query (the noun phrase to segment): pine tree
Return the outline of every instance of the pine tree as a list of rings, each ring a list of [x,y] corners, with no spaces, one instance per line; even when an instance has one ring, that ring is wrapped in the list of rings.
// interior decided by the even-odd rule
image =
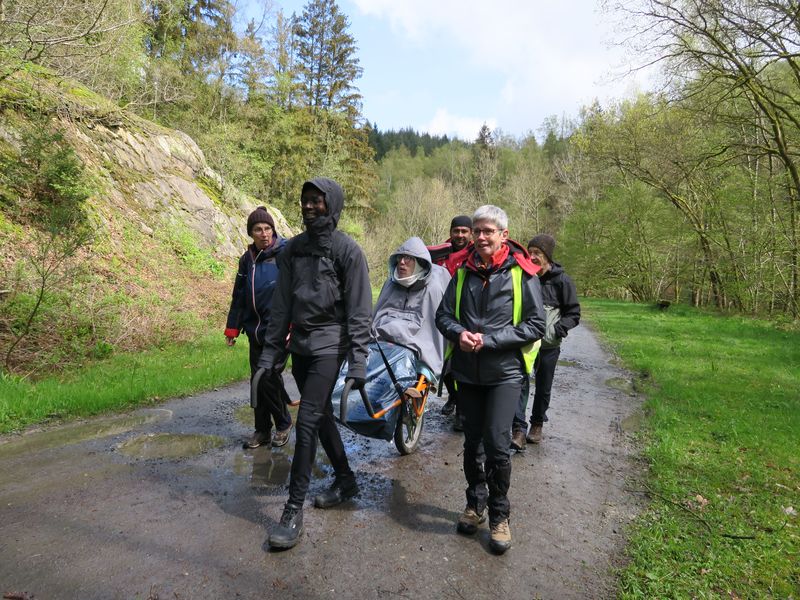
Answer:
[[[301,86],[299,79],[297,60],[297,42],[295,36],[295,29],[298,19],[295,14],[288,18],[280,10],[277,15],[276,23],[272,31],[272,38],[270,46],[270,56],[273,67],[269,90],[271,100],[282,109],[289,109],[294,107],[298,104]]]
[[[297,41],[297,61],[306,104],[316,113],[320,108],[345,113],[353,123],[360,115],[361,97],[353,83],[361,76],[362,71],[356,53],[357,48],[353,36],[348,33],[349,19],[340,12],[335,0],[313,0],[306,5],[294,28]]]

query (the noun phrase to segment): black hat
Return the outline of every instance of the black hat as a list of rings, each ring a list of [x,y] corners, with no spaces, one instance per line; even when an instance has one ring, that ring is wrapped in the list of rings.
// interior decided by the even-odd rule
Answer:
[[[451,230],[456,227],[463,227],[472,228],[472,220],[470,216],[465,215],[461,215],[453,218],[451,222],[450,228]]]
[[[250,214],[247,220],[247,231],[248,235],[252,235],[252,228],[258,223],[266,223],[270,225],[274,231],[275,228],[274,221],[270,214],[264,206],[259,206]]]
[[[541,250],[550,262],[554,262],[552,257],[556,244],[555,238],[547,234],[538,234],[531,239],[528,244],[529,248],[533,246]]]

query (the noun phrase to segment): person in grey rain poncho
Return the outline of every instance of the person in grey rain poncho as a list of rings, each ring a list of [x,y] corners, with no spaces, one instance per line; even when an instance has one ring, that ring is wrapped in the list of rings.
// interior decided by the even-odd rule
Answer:
[[[373,312],[373,326],[379,340],[384,340],[406,346],[414,351],[418,360],[418,372],[435,382],[443,366],[445,340],[435,326],[435,314],[451,276],[445,267],[433,264],[427,247],[419,237],[412,237],[405,241],[389,258],[389,275],[381,290]]]

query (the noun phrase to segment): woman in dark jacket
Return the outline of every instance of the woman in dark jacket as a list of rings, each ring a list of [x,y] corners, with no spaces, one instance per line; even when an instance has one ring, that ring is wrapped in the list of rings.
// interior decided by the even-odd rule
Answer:
[[[457,528],[460,533],[473,534],[484,520],[488,508],[491,536],[490,547],[497,553],[504,553],[512,545],[509,524],[510,505],[507,497],[511,472],[510,432],[523,381],[527,374],[525,355],[528,346],[543,336],[545,328],[541,291],[535,273],[539,270],[529,259],[523,247],[508,238],[506,213],[495,205],[479,207],[473,216],[474,249],[449,284],[436,315],[436,324],[440,331],[453,344],[452,371],[459,390],[459,403],[464,419],[464,470],[467,481],[466,508],[459,519]],[[481,442],[485,449],[485,462],[481,460]]]
[[[540,234],[529,240],[528,249],[531,259],[540,269],[537,275],[541,284],[546,321],[546,331],[534,366],[534,401],[530,419],[531,426],[527,435],[525,417],[529,396],[529,381],[525,379],[519,405],[512,429],[512,447],[517,450],[522,450],[526,442],[538,444],[542,442],[543,423],[548,421],[546,413],[550,404],[552,384],[559,356],[562,339],[566,337],[568,332],[580,323],[580,308],[575,285],[559,263],[552,260],[556,243],[554,238],[547,234]]]
[[[287,241],[277,234],[274,228],[274,220],[265,207],[260,206],[249,215],[247,223],[248,234],[254,240],[240,259],[225,331],[226,341],[232,347],[242,328],[248,336],[251,379],[257,368],[257,363],[262,351],[275,287],[278,275],[277,258]],[[253,448],[270,443],[274,446],[283,446],[288,442],[292,421],[287,406],[289,399],[285,389],[280,371],[276,370],[260,381],[256,406],[254,406],[255,432],[243,445],[247,448]],[[276,432],[271,434],[273,420]]]

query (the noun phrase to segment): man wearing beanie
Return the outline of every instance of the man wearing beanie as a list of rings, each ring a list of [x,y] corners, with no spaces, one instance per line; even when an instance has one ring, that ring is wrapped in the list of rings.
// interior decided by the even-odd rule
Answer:
[[[251,380],[257,368],[257,362],[261,354],[267,329],[274,291],[278,276],[277,258],[285,246],[285,240],[274,230],[274,220],[264,206],[258,206],[247,218],[247,232],[253,241],[239,260],[239,266],[233,289],[231,303],[226,324],[225,335],[228,345],[233,346],[242,328],[248,336]],[[283,384],[280,368],[267,377],[261,377],[254,405],[255,430],[252,436],[244,442],[245,448],[253,448],[270,443],[274,446],[282,446],[287,443],[292,426],[292,420],[287,408],[289,398]],[[275,434],[271,433],[273,421],[275,426]]]
[[[350,467],[334,417],[331,396],[342,362],[348,361],[347,380],[352,380],[354,390],[364,386],[371,322],[371,291],[365,255],[355,241],[336,228],[345,202],[343,190],[334,180],[319,177],[303,183],[300,201],[305,231],[290,239],[279,259],[280,276],[275,294],[269,328],[258,367],[268,374],[280,368],[280,359],[291,324],[289,347],[292,359],[292,372],[301,394],[296,426],[296,443],[291,468],[289,495],[278,526],[270,534],[268,542],[272,548],[288,549],[297,544],[303,529],[303,508],[319,440],[334,470],[334,480],[329,489],[313,498],[317,508],[332,507],[356,495],[359,491],[355,475]]]
[[[460,215],[455,217],[451,220],[450,231],[450,237],[444,243],[433,246],[427,246],[434,264],[445,266],[452,276],[458,268],[466,259],[469,252],[469,247],[472,242],[472,218],[466,215]]]
[[[444,243],[434,246],[429,246],[428,250],[435,265],[445,266],[451,277],[467,258],[472,248],[473,237],[472,232],[472,220],[470,216],[464,215],[458,215],[451,220],[450,231],[450,237]],[[457,410],[457,393],[452,376],[449,371],[444,374],[443,381],[448,392],[448,399],[440,411],[447,417]],[[454,431],[462,431],[462,427],[460,413],[457,413],[453,425]]]
[[[538,276],[541,287],[546,319],[546,332],[534,366],[534,401],[530,419],[530,430],[525,434],[527,428],[525,418],[529,394],[529,379],[525,379],[519,405],[512,427],[512,447],[519,451],[523,450],[526,442],[539,444],[542,440],[542,431],[543,423],[549,420],[546,415],[550,402],[553,379],[560,351],[561,340],[567,336],[568,331],[578,325],[580,318],[580,308],[574,283],[559,264],[552,259],[557,241],[551,236],[543,233],[532,238],[528,244],[528,250],[532,261],[541,267]]]

